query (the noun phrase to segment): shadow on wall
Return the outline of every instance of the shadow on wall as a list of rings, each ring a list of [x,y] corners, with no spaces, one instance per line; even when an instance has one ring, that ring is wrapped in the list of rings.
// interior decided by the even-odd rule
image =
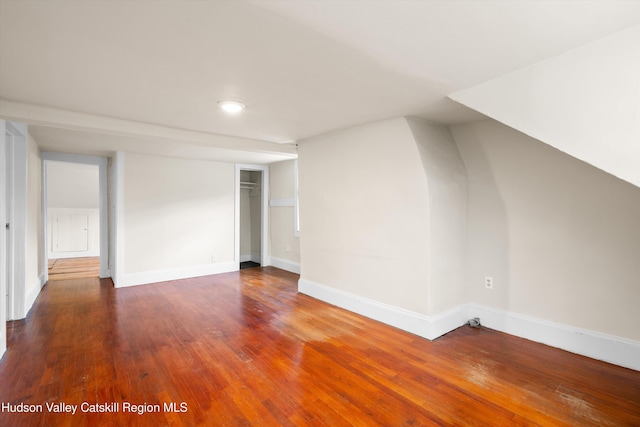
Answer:
[[[467,282],[469,299],[474,302],[502,309],[508,310],[510,302],[510,289],[508,216],[505,203],[494,176],[492,165],[482,143],[482,139],[472,125],[451,126],[451,130],[467,170],[469,187],[467,223],[468,232],[467,251]],[[487,277],[492,278],[493,289],[486,288],[485,283]]]

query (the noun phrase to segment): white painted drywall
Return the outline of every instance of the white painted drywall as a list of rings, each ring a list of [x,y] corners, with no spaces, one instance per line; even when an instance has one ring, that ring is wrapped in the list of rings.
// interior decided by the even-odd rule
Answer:
[[[635,185],[640,186],[640,26],[637,26],[510,74],[450,95],[455,100],[503,123]]]
[[[458,306],[466,302],[465,287],[466,250],[467,232],[466,228],[467,218],[467,201],[468,195],[466,170],[448,127],[433,124],[419,119],[409,118],[407,122],[412,132],[422,163],[428,186],[428,225],[428,256],[429,314],[433,315]]]
[[[217,263],[234,262],[234,185],[235,169],[233,164],[206,161],[190,160],[126,153],[124,161],[123,205],[124,274],[175,270]]]
[[[427,182],[422,164],[411,130],[404,118],[396,118],[335,132],[301,141],[299,147],[300,212],[302,223],[300,247],[302,279],[352,294],[418,313],[427,314],[428,308],[427,270],[426,265],[428,245],[427,219],[428,215]]]
[[[28,134],[27,143],[27,206],[26,239],[25,276],[25,304],[24,315],[28,312],[35,298],[28,298],[30,296],[38,294],[42,285],[42,279],[44,276],[44,268],[43,251],[41,250],[43,229],[41,198],[41,159],[39,149],[35,140]]]
[[[52,161],[47,161],[47,204],[49,208],[99,209],[99,167],[95,165],[76,163]]]
[[[638,341],[640,334],[637,324],[637,304],[640,299],[640,189],[493,120],[452,126],[452,131],[468,172],[470,189],[468,225],[469,229],[468,298],[472,302],[498,309]],[[494,276],[494,290],[484,289],[484,276]]]
[[[294,160],[280,162],[269,165],[270,179],[270,194],[272,203],[270,209],[270,221],[271,255],[272,259],[282,260],[297,265],[299,270],[300,258],[300,238],[296,236],[295,229],[295,222],[294,213],[295,207],[294,178]]]

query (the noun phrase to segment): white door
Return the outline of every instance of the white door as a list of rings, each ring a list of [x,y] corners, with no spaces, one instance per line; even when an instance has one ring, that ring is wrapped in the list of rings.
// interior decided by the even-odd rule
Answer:
[[[88,251],[88,222],[89,216],[85,214],[56,214],[53,219],[52,240],[51,252],[77,252]]]

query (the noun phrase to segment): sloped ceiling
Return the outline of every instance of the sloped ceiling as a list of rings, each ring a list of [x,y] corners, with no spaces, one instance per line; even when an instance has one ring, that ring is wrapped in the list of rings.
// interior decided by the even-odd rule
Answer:
[[[2,117],[35,123],[38,142],[45,148],[58,149],[66,131],[73,140],[81,139],[77,132],[107,134],[110,138],[90,138],[82,145],[85,151],[110,151],[116,138],[131,138],[123,143],[130,151],[149,151],[148,144],[136,142],[146,125],[155,125],[154,139],[163,127],[168,140],[198,145],[197,157],[207,150],[234,147],[240,152],[267,153],[266,162],[292,157],[292,149],[281,145],[337,129],[396,116],[414,116],[449,125],[478,119],[484,116],[451,100],[446,96],[549,58],[640,23],[640,2],[607,0],[595,1],[268,1],[60,1],[0,0],[0,92]],[[216,108],[218,99],[242,99],[249,106],[242,116],[228,117]],[[123,128],[137,128],[136,132],[106,130],[97,124],[111,118],[130,123]],[[40,116],[35,111],[42,106],[62,113]],[[186,142],[177,131],[192,132]],[[255,140],[266,144],[254,150]],[[60,115],[69,118],[63,122],[55,121]]]
[[[451,95],[451,98],[609,173],[640,187],[640,24],[553,58]]]

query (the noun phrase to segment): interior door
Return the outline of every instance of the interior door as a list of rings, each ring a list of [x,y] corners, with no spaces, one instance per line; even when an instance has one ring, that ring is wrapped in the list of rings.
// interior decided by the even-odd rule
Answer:
[[[88,250],[88,224],[89,216],[85,214],[55,214],[54,219],[52,241],[52,252],[80,252]]]

